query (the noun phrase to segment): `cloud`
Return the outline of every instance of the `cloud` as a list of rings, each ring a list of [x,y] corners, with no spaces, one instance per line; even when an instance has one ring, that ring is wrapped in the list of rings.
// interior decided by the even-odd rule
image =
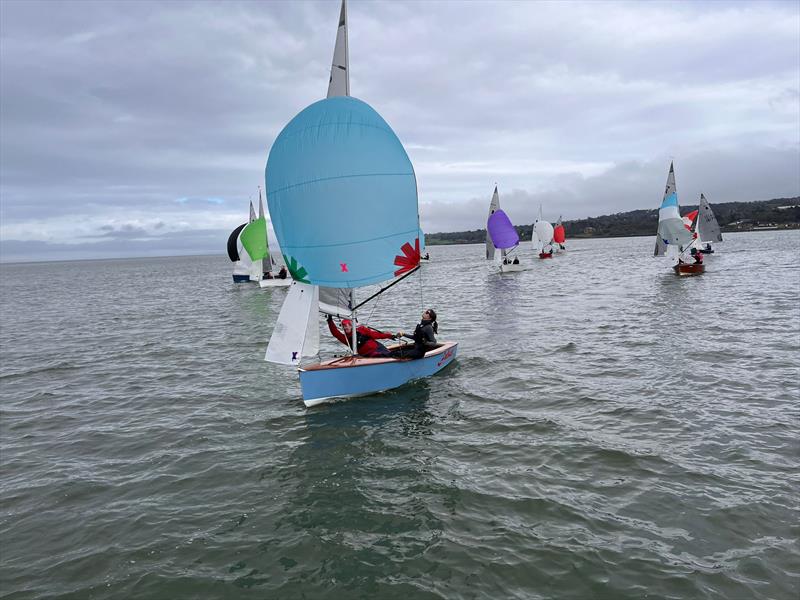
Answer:
[[[800,158],[800,8],[795,2],[635,2],[435,3],[349,3],[351,93],[369,102],[386,118],[405,145],[417,173],[423,227],[430,232],[482,227],[491,191],[496,181],[514,219],[529,222],[539,202],[568,219],[656,205],[670,158],[675,157],[679,189],[689,201],[699,188],[722,199],[751,200],[800,194],[797,163]],[[223,251],[227,232],[247,216],[248,200],[257,194],[271,142],[292,116],[325,93],[338,13],[336,3],[82,2],[0,2],[0,157],[0,240],[31,240],[110,251],[91,239],[138,234],[167,253],[197,242],[197,252]],[[218,231],[221,237],[210,243],[208,231]]]

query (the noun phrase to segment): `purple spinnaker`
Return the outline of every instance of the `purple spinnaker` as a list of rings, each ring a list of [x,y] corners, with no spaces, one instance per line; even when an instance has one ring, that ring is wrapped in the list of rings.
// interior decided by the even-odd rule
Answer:
[[[488,219],[487,225],[490,236],[495,247],[499,249],[507,249],[515,247],[519,241],[519,237],[516,230],[508,217],[503,210],[497,209]]]

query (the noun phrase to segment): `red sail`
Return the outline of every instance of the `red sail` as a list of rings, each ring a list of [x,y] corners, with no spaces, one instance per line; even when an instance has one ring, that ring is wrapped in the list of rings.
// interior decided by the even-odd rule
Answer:
[[[565,241],[565,229],[563,225],[557,225],[554,229],[553,239],[556,243],[563,244]]]

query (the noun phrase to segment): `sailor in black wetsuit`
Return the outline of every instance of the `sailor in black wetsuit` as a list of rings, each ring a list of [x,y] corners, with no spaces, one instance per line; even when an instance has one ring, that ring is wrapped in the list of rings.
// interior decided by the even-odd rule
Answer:
[[[398,331],[397,337],[405,337],[414,340],[414,345],[410,347],[406,346],[397,349],[392,352],[392,356],[402,358],[409,358],[416,359],[424,357],[425,353],[437,346],[435,335],[438,331],[438,326],[436,312],[432,309],[428,309],[422,313],[422,320],[416,327],[412,336]]]

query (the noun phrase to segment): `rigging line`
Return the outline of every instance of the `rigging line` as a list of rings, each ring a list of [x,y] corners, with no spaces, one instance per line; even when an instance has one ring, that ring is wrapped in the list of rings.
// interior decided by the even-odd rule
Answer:
[[[424,306],[423,285],[423,273],[421,269],[420,270],[419,285],[420,307],[420,311],[421,311],[425,310]]]
[[[408,272],[374,294],[370,296],[352,308],[351,310],[355,310],[359,308],[374,298],[398,283],[415,272],[420,269],[419,263],[418,265]]]
[[[378,298],[374,304],[368,318],[367,323],[368,324],[371,322],[373,315],[376,309],[380,302],[381,298],[382,297],[378,297]]]

